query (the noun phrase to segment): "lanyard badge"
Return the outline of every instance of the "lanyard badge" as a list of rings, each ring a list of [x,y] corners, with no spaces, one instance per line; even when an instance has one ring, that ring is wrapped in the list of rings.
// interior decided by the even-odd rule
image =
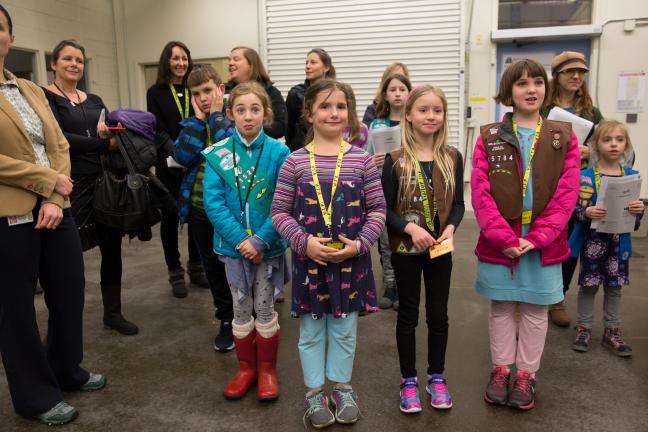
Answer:
[[[189,92],[187,88],[184,89],[184,97],[185,103],[184,112],[181,104],[178,97],[176,90],[171,82],[169,85],[173,97],[180,114],[181,118],[183,120],[189,117],[189,107],[190,103],[189,96]]]
[[[332,206],[339,179],[342,164],[344,155],[344,141],[341,140],[335,168],[333,180],[331,188],[331,199],[327,207],[325,206],[322,191],[317,172],[315,161],[314,141],[310,145],[310,167],[320,209],[326,226],[328,230],[329,237],[332,237]],[[335,247],[336,245],[330,246]]]

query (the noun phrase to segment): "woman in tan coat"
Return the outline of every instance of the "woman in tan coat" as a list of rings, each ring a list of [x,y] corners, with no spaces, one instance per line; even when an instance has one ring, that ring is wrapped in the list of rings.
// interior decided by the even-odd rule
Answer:
[[[0,351],[15,411],[23,416],[32,417],[46,424],[62,424],[73,420],[77,414],[75,409],[63,401],[61,391],[98,390],[105,385],[106,379],[102,375],[90,373],[79,366],[83,356],[82,331],[82,317],[84,301],[84,287],[83,258],[76,226],[69,210],[69,196],[72,190],[68,144],[51,112],[42,90],[30,81],[18,79],[3,66],[13,39],[11,18],[5,9],[0,5],[0,276]],[[44,347],[37,328],[33,295],[38,279],[41,284],[49,311],[48,330]]]

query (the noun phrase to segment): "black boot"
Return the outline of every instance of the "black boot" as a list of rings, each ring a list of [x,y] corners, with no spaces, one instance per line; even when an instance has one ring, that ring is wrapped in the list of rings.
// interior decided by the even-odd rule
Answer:
[[[104,307],[104,315],[103,320],[105,328],[113,329],[122,334],[127,335],[136,335],[139,331],[138,327],[124,318],[121,313],[121,284],[102,284],[101,289]]]
[[[209,288],[208,280],[207,280],[202,262],[187,262],[187,272],[189,276],[191,283],[201,288]]]
[[[169,281],[171,285],[174,297],[179,298],[184,298],[188,296],[188,291],[186,286],[184,277],[185,273],[184,269],[181,267],[178,269],[168,271],[169,277]]]

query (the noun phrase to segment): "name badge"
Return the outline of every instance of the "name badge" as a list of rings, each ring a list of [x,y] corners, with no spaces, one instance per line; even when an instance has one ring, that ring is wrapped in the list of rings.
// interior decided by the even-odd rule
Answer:
[[[341,242],[330,242],[325,245],[327,246],[334,249],[340,250],[344,248],[344,244]]]
[[[532,217],[532,212],[531,210],[527,210],[522,213],[522,223],[523,225],[527,225],[531,223]]]
[[[34,221],[32,212],[30,212],[26,214],[21,216],[11,216],[7,217],[8,225],[11,226],[19,225],[33,222]]]

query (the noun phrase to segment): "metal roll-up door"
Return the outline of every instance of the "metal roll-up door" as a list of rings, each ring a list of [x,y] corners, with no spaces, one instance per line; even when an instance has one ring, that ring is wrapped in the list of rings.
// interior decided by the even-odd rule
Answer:
[[[261,51],[272,79],[285,97],[290,88],[304,80],[304,65],[307,52],[314,47],[323,48],[332,56],[338,79],[351,85],[358,101],[358,113],[361,118],[366,106],[373,100],[384,67],[398,60],[408,66],[413,84],[432,83],[441,87],[447,95],[449,107],[450,144],[458,147],[463,131],[463,77],[462,0],[337,0],[322,1],[302,0],[262,0],[260,5],[261,21]]]

